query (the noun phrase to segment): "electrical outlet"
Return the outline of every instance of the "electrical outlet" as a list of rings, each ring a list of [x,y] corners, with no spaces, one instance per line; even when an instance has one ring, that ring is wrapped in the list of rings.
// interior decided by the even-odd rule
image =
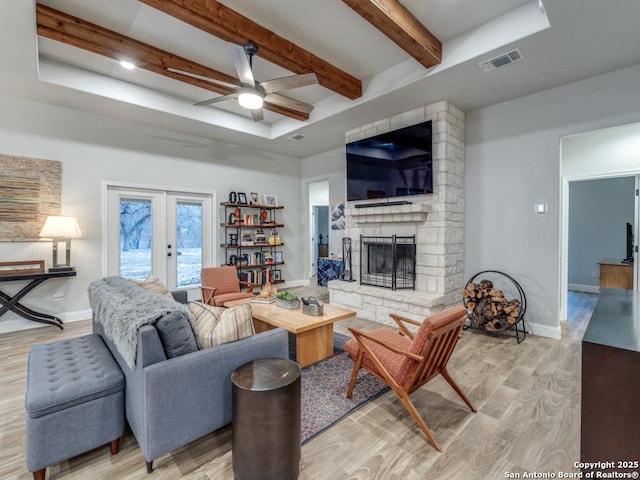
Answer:
[[[597,278],[598,276],[598,272],[597,270],[593,270],[592,272],[592,276],[593,278]]]

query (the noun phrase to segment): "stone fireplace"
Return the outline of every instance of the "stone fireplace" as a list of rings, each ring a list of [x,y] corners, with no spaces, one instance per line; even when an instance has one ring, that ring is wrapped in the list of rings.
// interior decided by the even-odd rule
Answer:
[[[349,237],[353,246],[352,261],[353,282],[331,281],[329,285],[330,303],[357,311],[359,316],[383,323],[394,324],[388,314],[396,313],[419,320],[461,301],[460,292],[465,284],[464,273],[464,130],[465,116],[462,111],[447,101],[441,101],[346,132],[346,143],[430,120],[432,121],[433,142],[434,194],[406,197],[411,203],[400,205],[387,205],[385,200],[374,200],[374,205],[356,208],[355,204],[364,202],[349,202],[345,210],[345,237]],[[404,239],[414,238],[413,256],[398,254],[397,242],[393,255],[383,262],[376,258],[384,249],[382,239],[403,238],[400,250],[407,249]],[[379,285],[381,276],[385,277],[386,285]],[[372,241],[361,243],[361,237]],[[395,283],[395,289],[389,283]]]

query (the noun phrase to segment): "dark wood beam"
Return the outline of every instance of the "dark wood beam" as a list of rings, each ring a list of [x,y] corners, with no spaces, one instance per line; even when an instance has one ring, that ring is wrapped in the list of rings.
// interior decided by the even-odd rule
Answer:
[[[440,41],[425,27],[397,0],[342,0],[360,15],[423,65],[429,68],[442,62],[442,46]]]
[[[241,45],[248,41],[254,42],[259,48],[257,55],[296,74],[315,73],[320,85],[352,100],[361,97],[362,93],[361,81],[311,53],[220,3],[215,0],[138,0],[141,2],[226,41]]]
[[[36,4],[37,32],[41,36],[120,61],[124,59],[134,62],[137,67],[223,95],[234,92],[233,88],[167,71],[167,67],[189,72],[235,85],[240,85],[239,80],[209,67],[204,66],[91,23],[40,4]],[[304,121],[309,119],[308,113],[294,111],[265,101],[264,108],[279,114]]]

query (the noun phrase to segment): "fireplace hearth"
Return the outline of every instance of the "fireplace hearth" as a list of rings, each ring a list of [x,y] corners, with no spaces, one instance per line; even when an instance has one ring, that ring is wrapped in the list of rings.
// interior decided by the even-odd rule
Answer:
[[[389,288],[393,290],[402,289],[408,289],[415,290],[416,245],[414,236],[393,236],[360,236],[360,284]]]

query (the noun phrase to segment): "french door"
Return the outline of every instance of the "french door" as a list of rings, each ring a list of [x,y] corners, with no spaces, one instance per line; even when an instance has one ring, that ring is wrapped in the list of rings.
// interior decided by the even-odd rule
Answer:
[[[107,228],[106,237],[107,253],[106,265],[107,275],[117,275],[127,278],[144,280],[150,275],[156,276],[170,289],[185,289],[199,287],[201,267],[213,264],[213,194],[126,187],[106,185],[106,208]]]

